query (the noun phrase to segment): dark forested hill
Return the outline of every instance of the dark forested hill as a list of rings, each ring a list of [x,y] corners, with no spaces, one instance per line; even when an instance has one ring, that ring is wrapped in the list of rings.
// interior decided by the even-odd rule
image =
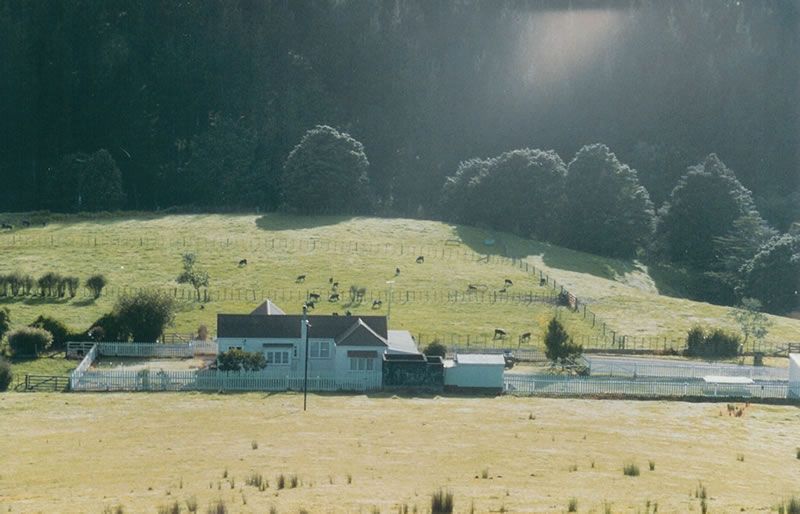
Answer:
[[[92,162],[100,171],[111,162],[99,149],[106,149],[121,172],[124,207],[142,209],[192,204],[209,208],[244,207],[276,208],[280,200],[280,178],[285,158],[307,130],[320,123],[337,127],[362,142],[370,164],[370,181],[383,207],[402,214],[433,211],[445,177],[454,173],[460,161],[523,147],[553,149],[567,159],[586,143],[603,142],[637,172],[657,208],[666,198],[688,166],[714,151],[753,192],[762,214],[778,227],[789,225],[795,208],[788,195],[798,187],[800,45],[797,2],[768,0],[582,2],[494,0],[478,1],[235,0],[158,2],[149,0],[0,0],[0,210],[59,209],[59,189],[51,183],[65,180],[65,162]]]

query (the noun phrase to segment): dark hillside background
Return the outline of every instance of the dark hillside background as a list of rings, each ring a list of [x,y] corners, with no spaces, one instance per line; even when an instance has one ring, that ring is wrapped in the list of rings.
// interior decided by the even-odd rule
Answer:
[[[445,177],[454,173],[460,161],[524,147],[554,149],[567,162],[583,145],[601,141],[638,172],[657,209],[689,166],[714,151],[753,194],[763,217],[783,231],[796,219],[800,150],[800,6],[787,0],[709,1],[693,0],[606,2],[519,1],[507,0],[465,1],[230,0],[226,1],[78,0],[0,1],[0,211],[55,209],[51,182],[65,156],[107,149],[121,171],[126,209],[150,209],[192,204],[204,209],[278,208],[283,161],[305,132],[319,123],[334,126],[362,142],[370,163],[370,179],[386,213],[423,216],[436,211]]]

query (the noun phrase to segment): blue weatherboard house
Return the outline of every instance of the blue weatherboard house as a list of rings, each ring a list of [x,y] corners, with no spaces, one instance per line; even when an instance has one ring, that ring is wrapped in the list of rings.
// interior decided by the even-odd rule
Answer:
[[[351,381],[361,381],[371,388],[380,388],[382,384],[382,368],[385,355],[419,355],[416,344],[408,331],[389,330],[386,316],[288,315],[268,299],[249,314],[218,314],[217,327],[217,337],[220,353],[234,348],[250,352],[263,352],[268,363],[267,372],[280,376],[303,377],[306,341],[308,335],[309,360],[308,369],[309,376]]]

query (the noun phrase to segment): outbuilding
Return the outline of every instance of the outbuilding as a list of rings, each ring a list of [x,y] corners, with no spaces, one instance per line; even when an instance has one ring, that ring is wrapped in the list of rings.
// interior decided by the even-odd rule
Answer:
[[[496,393],[502,392],[504,384],[505,359],[503,355],[497,354],[456,354],[452,360],[446,360],[444,364],[445,384],[445,389],[452,391],[480,391]]]

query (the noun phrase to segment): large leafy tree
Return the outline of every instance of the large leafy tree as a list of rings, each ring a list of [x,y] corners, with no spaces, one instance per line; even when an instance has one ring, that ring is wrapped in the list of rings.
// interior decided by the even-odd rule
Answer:
[[[774,238],[762,247],[755,256],[742,267],[743,277],[743,285],[741,289],[743,296],[755,298],[760,301],[768,312],[777,313],[784,313],[792,311],[800,307],[800,235],[785,234]]]
[[[569,164],[566,180],[565,197],[561,211],[561,240],[572,248],[614,257],[633,257],[639,248],[647,246],[654,229],[655,219],[654,208],[647,191],[639,182],[636,171],[624,164],[604,144],[593,144],[582,147]]]
[[[163,293],[152,291],[143,291],[136,294],[123,296],[117,301],[113,313],[116,323],[122,333],[136,342],[155,342],[167,326],[173,322],[175,313],[175,306],[172,298]]]
[[[558,208],[562,200],[566,167],[560,157],[554,152],[526,148],[507,152],[488,160],[475,159],[462,163],[454,176],[449,178],[444,188],[445,205],[452,209],[457,221],[469,223],[484,223],[498,229],[511,231],[521,235],[549,239],[554,235]]]
[[[285,208],[290,211],[308,214],[369,212],[371,208],[368,187],[369,182],[368,173],[369,163],[362,144],[348,134],[337,130],[329,126],[316,126],[305,134],[300,142],[290,153],[285,163],[283,179],[283,191]]]
[[[761,222],[750,192],[736,178],[733,172],[714,154],[710,154],[699,164],[690,168],[673,190],[667,203],[660,209],[657,233],[660,247],[667,257],[674,262],[687,264],[700,269],[707,270],[719,268],[722,261],[715,248],[715,238],[727,236],[737,228],[735,222],[746,217],[760,226]]]

